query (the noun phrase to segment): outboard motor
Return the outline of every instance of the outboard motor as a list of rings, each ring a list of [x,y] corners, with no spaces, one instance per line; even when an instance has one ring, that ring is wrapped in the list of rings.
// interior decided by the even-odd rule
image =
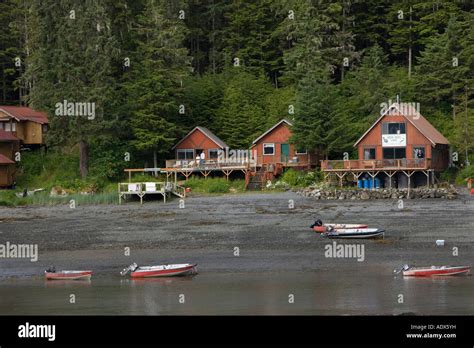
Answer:
[[[131,271],[131,272],[135,271],[138,267],[139,266],[135,263],[134,263],[129,266],[123,269],[120,273],[120,275],[124,276],[125,275],[129,272]]]
[[[56,271],[55,267],[54,266],[50,266],[47,270],[46,268],[46,272],[49,273],[55,273]]]
[[[313,228],[317,226],[323,226],[323,223],[321,219],[317,219],[310,227],[311,228]]]

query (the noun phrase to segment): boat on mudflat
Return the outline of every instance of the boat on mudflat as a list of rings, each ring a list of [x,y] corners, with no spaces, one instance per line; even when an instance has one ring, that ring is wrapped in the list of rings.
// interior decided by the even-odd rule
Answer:
[[[324,223],[319,219],[318,219],[310,226],[315,232],[322,233],[327,232],[332,230],[347,229],[361,229],[368,228],[368,225],[364,224],[355,224],[333,223]]]
[[[333,230],[323,233],[324,236],[329,238],[336,239],[364,239],[379,238],[383,238],[385,230],[376,228],[348,228],[342,229]]]
[[[139,266],[135,263],[134,263],[123,270],[121,273],[122,276],[126,275],[129,271],[132,278],[140,278],[163,277],[180,276],[196,274],[197,272],[197,264],[188,264],[190,263],[182,264],[156,265],[156,266]]]
[[[471,270],[471,266],[438,266],[418,267],[414,267],[405,265],[398,271],[394,272],[398,273],[402,272],[403,276],[425,277],[438,276],[444,276],[465,275],[469,274],[470,270]]]
[[[90,280],[92,275],[92,271],[88,270],[87,271],[75,270],[63,270],[58,272],[53,268],[51,269],[45,270],[45,278],[48,280]]]

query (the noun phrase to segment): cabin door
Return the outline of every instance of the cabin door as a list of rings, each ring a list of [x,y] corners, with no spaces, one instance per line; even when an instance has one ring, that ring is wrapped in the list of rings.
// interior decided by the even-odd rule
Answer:
[[[290,149],[289,144],[281,144],[281,162],[288,162],[290,154]]]

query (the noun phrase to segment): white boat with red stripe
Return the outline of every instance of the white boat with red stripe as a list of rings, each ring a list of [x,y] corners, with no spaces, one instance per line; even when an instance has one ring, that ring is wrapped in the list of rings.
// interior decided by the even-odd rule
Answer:
[[[402,272],[403,276],[425,277],[438,276],[444,276],[465,275],[469,274],[472,266],[442,266],[420,267],[412,267],[405,264],[399,271],[395,270],[396,274]]]
[[[132,278],[147,278],[162,277],[181,276],[197,274],[197,264],[191,264],[187,263],[183,264],[173,264],[150,266],[139,266],[135,263],[134,263],[123,270],[121,273],[122,276],[126,275],[129,271]]]
[[[45,278],[48,280],[90,280],[92,275],[92,271],[88,270],[83,271],[81,270],[64,270],[57,272],[55,268],[51,268],[47,270],[45,270]]]

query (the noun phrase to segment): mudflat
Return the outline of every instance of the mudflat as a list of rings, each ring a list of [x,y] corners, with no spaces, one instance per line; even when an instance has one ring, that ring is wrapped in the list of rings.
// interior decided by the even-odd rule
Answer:
[[[346,201],[341,200],[323,201],[302,197],[293,192],[271,193],[256,193],[214,196],[193,196],[186,199],[184,208],[180,208],[178,198],[165,204],[159,200],[148,201],[141,205],[134,201],[120,205],[80,205],[73,209],[68,206],[36,206],[0,209],[0,243],[38,244],[38,260],[6,258],[0,260],[2,277],[16,277],[40,276],[43,270],[50,265],[67,269],[93,269],[95,273],[116,272],[133,261],[143,265],[182,262],[197,262],[201,272],[321,271],[338,269],[347,272],[353,272],[373,270],[381,273],[392,272],[394,268],[405,263],[415,265],[474,264],[474,220],[473,197],[462,193],[457,200],[429,199],[404,201],[404,208],[400,209],[397,200]],[[313,232],[309,227],[316,217],[328,222],[355,223],[366,223],[370,226],[384,228],[386,232],[384,240],[338,240],[337,243],[351,243],[364,244],[365,256],[363,262],[346,258],[329,258],[325,256],[325,246],[333,242]],[[437,239],[445,240],[445,246],[436,246]]]

